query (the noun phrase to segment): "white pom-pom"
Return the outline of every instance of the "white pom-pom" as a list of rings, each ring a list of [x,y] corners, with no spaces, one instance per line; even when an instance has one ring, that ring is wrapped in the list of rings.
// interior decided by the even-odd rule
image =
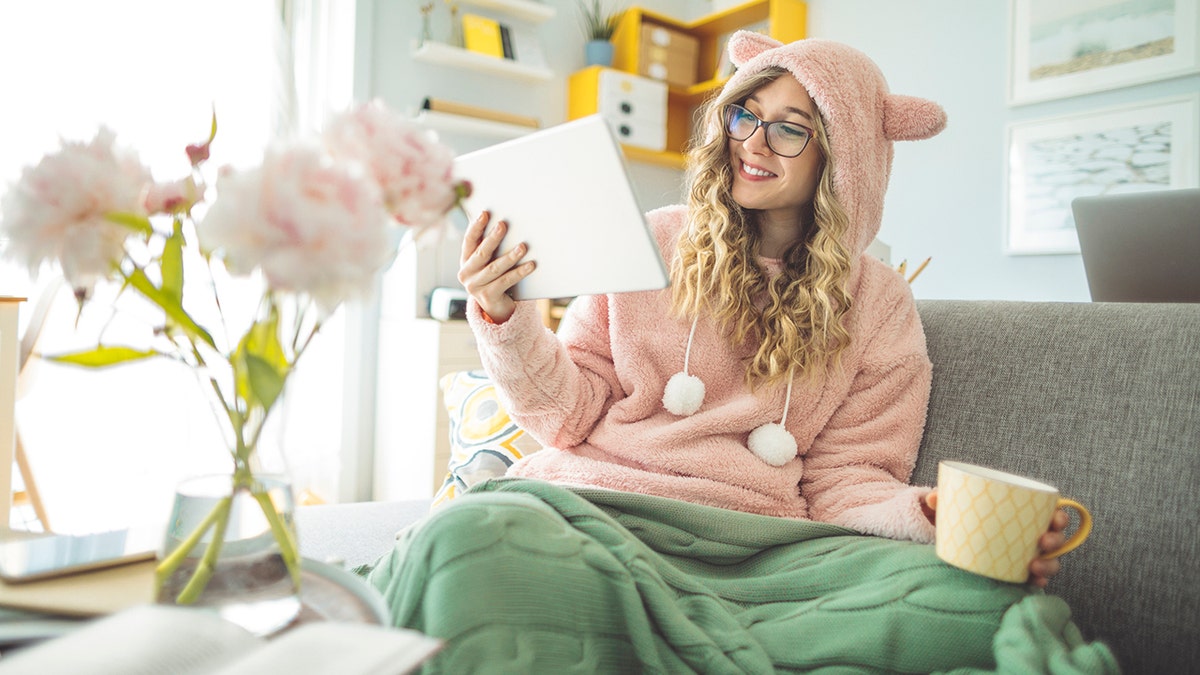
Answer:
[[[777,423],[770,423],[759,427],[750,434],[748,442],[749,449],[767,463],[773,466],[782,466],[797,455],[798,446],[794,436],[787,431],[785,427]]]
[[[667,382],[662,400],[665,408],[675,415],[686,416],[694,414],[701,407],[705,394],[705,385],[698,377],[680,372],[672,376]]]

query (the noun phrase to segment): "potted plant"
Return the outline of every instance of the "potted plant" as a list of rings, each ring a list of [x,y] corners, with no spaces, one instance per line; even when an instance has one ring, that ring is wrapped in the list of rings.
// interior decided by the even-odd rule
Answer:
[[[607,67],[611,66],[613,58],[613,45],[611,40],[616,30],[623,12],[622,11],[606,12],[602,6],[601,0],[590,0],[590,4],[584,0],[580,0],[581,22],[586,41],[585,46],[585,60],[587,66],[598,65]]]

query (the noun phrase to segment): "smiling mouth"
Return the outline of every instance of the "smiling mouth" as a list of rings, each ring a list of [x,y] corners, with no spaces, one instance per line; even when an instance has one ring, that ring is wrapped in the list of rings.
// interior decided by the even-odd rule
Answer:
[[[741,161],[741,165],[742,171],[751,176],[758,177],[776,177],[776,174],[770,172],[760,168],[752,166],[744,161]]]

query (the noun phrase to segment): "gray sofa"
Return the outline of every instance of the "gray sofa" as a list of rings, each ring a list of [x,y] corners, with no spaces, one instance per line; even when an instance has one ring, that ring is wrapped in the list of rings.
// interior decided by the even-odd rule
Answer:
[[[1200,304],[1043,303],[939,300],[919,303],[935,370],[926,431],[913,482],[934,485],[938,460],[955,458],[1043,479],[1089,507],[1096,524],[1088,543],[1063,558],[1064,568],[1049,589],[1067,600],[1085,637],[1107,641],[1128,673],[1197,672],[1200,668]],[[313,559],[336,559],[350,566],[371,561],[386,550],[396,531],[427,512],[427,502],[351,504],[301,509],[299,521],[302,552]]]

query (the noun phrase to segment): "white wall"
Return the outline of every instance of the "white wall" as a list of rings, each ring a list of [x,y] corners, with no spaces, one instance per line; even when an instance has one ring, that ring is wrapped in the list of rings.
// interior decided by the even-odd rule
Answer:
[[[880,237],[892,246],[893,261],[908,259],[911,265],[931,255],[934,260],[913,287],[918,297],[1083,301],[1089,298],[1079,255],[1008,256],[1003,253],[1005,132],[1007,124],[1195,91],[1200,87],[1200,75],[1060,100],[1009,108],[1005,102],[1008,3],[998,0],[971,2],[956,0],[808,0],[808,35],[844,41],[864,51],[880,64],[894,92],[933,98],[947,109],[950,127],[934,140],[899,144]],[[559,13],[542,27],[547,56],[563,81],[528,85],[412,63],[407,53],[418,26],[416,3],[387,0],[360,0],[373,8],[370,90],[396,106],[413,106],[426,93],[466,101],[486,101],[495,108],[541,116],[546,124],[561,121],[565,112],[565,77],[583,65],[575,0],[547,0]],[[631,169],[644,205],[650,207],[678,200],[680,178],[676,172],[637,164]],[[702,0],[643,0],[637,4],[671,16],[693,17],[713,6]],[[445,138],[459,150],[469,149],[470,139]]]
[[[921,260],[932,255],[934,260],[913,287],[919,297],[1083,301],[1090,299],[1079,255],[1007,256],[1003,253],[1005,132],[1006,125],[1200,90],[1200,74],[1094,94],[1009,108],[1005,102],[1008,3],[999,1],[965,2],[958,0],[809,0],[809,34],[843,41],[862,49],[882,66],[893,92],[924,96],[938,101],[946,108],[950,123],[944,133],[928,141],[899,144],[880,237],[893,246],[893,259]]]

